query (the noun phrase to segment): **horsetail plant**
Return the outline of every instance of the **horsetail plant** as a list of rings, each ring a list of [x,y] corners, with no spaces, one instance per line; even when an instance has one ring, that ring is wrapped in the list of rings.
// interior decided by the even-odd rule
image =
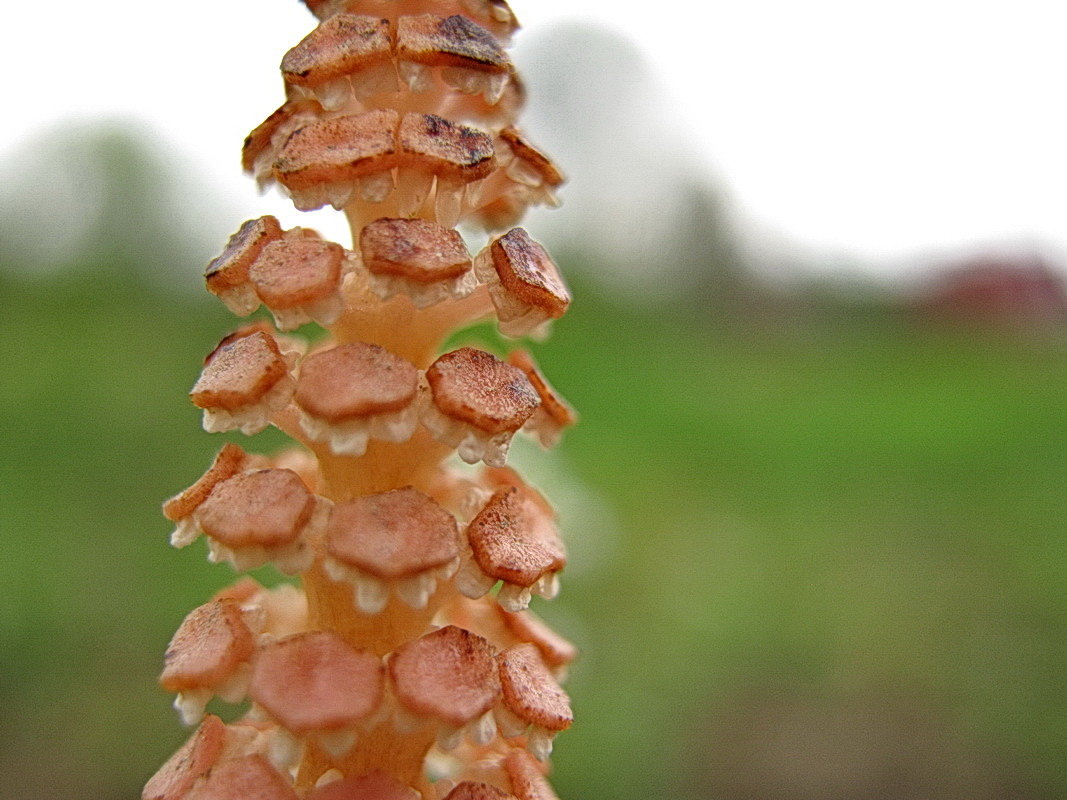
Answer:
[[[160,680],[194,733],[144,787],[144,800],[294,800],[550,800],[556,796],[545,778],[554,736],[573,721],[568,698],[558,683],[576,651],[528,610],[532,595],[553,598],[566,557],[550,503],[505,463],[512,436],[522,430],[550,447],[576,417],[523,349],[501,358],[469,346],[442,353],[445,340],[459,328],[494,315],[506,337],[541,336],[571,301],[551,257],[517,223],[528,206],[554,203],[561,172],[513,125],[525,95],[505,47],[518,23],[504,0],[304,0],[319,25],[280,62],[287,98],[244,142],[243,165],[263,187],[277,186],[303,211],[330,205],[346,214],[354,237],[351,251],[300,226],[286,231],[271,215],[243,223],[205,273],[208,288],[239,316],[270,312],[221,339],[190,392],[209,432],[237,430],[252,436],[272,424],[294,440],[292,448],[266,456],[226,443],[203,477],[163,505],[178,548],[205,537],[210,560],[244,571],[268,565],[299,580],[268,589],[247,575],[186,616],[169,646]],[[204,710],[215,697],[226,703],[247,703],[247,714],[229,724]],[[311,345],[289,332],[313,323],[327,331]],[[485,244],[473,258],[456,224]]]

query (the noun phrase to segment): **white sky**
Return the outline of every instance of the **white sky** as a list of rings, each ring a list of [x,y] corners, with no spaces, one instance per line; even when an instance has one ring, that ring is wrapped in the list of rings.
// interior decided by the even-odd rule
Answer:
[[[577,14],[625,33],[642,45],[672,98],[674,113],[701,132],[692,143],[756,229],[786,238],[809,250],[865,259],[875,268],[892,269],[934,248],[1019,242],[1067,253],[1067,61],[1061,0],[1016,0],[1010,5],[957,0],[804,0],[734,0],[717,3],[677,0],[657,12],[655,5],[619,0],[513,0],[528,31]],[[240,173],[236,155],[243,136],[281,100],[280,79],[269,80],[283,53],[313,27],[313,19],[298,0],[195,0],[159,5],[131,0],[52,0],[48,4],[6,3],[0,18],[0,43],[9,69],[0,139],[0,157],[57,120],[100,116],[141,118],[173,146],[201,162],[200,170],[223,201],[252,214],[269,211]],[[228,219],[220,223],[220,233],[234,226]]]

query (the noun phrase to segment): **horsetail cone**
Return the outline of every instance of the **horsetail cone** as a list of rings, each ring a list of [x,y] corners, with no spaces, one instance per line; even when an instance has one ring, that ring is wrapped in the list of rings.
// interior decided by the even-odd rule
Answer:
[[[569,700],[559,683],[576,649],[528,610],[535,597],[554,598],[567,558],[550,502],[506,464],[510,442],[520,432],[552,447],[577,417],[524,348],[499,356],[470,346],[445,352],[442,344],[460,327],[492,317],[505,337],[543,336],[569,306],[571,297],[550,255],[517,223],[530,205],[553,204],[562,173],[516,125],[526,95],[506,50],[517,20],[504,0],[304,0],[319,25],[281,58],[285,100],[244,142],[242,166],[264,187],[277,187],[302,211],[332,205],[352,224],[352,250],[270,216],[244,222],[205,272],[207,287],[239,317],[266,310],[224,338],[207,358],[190,394],[209,432],[238,430],[249,436],[274,425],[294,440],[283,452],[264,454],[226,443],[202,476],[164,505],[178,548],[205,538],[209,559],[243,571],[269,565],[299,581],[268,588],[245,576],[185,617],[167,650],[160,681],[193,731],[186,744],[148,781],[144,800],[214,800],[255,797],[318,800],[437,800],[471,798],[555,799],[546,775],[554,737],[573,722]],[[205,709],[209,703],[247,704],[246,715],[228,724]]]

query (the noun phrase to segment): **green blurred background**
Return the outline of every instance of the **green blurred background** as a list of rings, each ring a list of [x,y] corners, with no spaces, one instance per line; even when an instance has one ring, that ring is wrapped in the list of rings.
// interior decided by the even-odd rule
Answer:
[[[555,782],[569,800],[905,798],[1055,798],[1067,796],[1067,718],[1063,520],[1067,515],[1067,338],[1063,315],[1033,304],[1006,309],[936,301],[828,277],[784,289],[762,283],[737,251],[715,190],[692,184],[677,187],[691,199],[671,230],[679,291],[653,297],[610,290],[614,266],[577,238],[558,252],[577,299],[536,354],[555,384],[583,414],[581,423],[552,455],[519,446],[515,457],[559,504],[572,557],[560,599],[536,609],[580,643],[584,653],[569,682],[579,722],[557,742]],[[163,649],[184,614],[233,577],[228,568],[208,565],[199,546],[173,552],[158,504],[199,475],[221,442],[203,433],[186,395],[204,354],[235,321],[211,296],[196,293],[196,271],[221,243],[198,237],[194,216],[176,214],[194,194],[134,128],[103,125],[58,133],[39,148],[49,169],[94,170],[93,215],[80,221],[76,246],[42,256],[42,244],[67,228],[47,213],[18,212],[42,178],[30,171],[15,190],[7,186],[0,244],[0,448],[0,582],[0,796],[106,800],[138,796],[143,782],[186,736],[155,681]],[[267,433],[253,446],[271,449],[281,438]]]

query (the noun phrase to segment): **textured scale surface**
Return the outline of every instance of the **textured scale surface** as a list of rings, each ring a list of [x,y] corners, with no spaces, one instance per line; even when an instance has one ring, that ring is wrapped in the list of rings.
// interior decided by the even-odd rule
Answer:
[[[210,352],[190,393],[209,431],[238,430],[251,436],[271,424],[294,441],[276,454],[226,443],[200,478],[164,504],[176,547],[190,545],[203,533],[210,561],[261,572],[241,577],[185,617],[167,650],[161,683],[195,731],[145,785],[144,800],[558,800],[547,778],[553,736],[572,724],[570,701],[559,682],[578,650],[526,608],[532,594],[552,598],[566,556],[551,504],[505,463],[512,436],[527,435],[550,447],[577,416],[527,353],[444,347],[457,330],[494,318],[505,338],[545,332],[572,300],[557,266],[530,234],[515,225],[529,205],[552,203],[563,173],[516,128],[525,93],[507,50],[517,20],[505,0],[304,0],[319,26],[280,57],[286,97],[245,139],[241,165],[261,183],[289,195],[299,209],[330,204],[345,214],[352,227],[352,250],[269,216],[243,222],[205,271],[206,287],[239,316],[256,315]],[[210,701],[248,706],[245,715],[227,723],[203,710]]]

